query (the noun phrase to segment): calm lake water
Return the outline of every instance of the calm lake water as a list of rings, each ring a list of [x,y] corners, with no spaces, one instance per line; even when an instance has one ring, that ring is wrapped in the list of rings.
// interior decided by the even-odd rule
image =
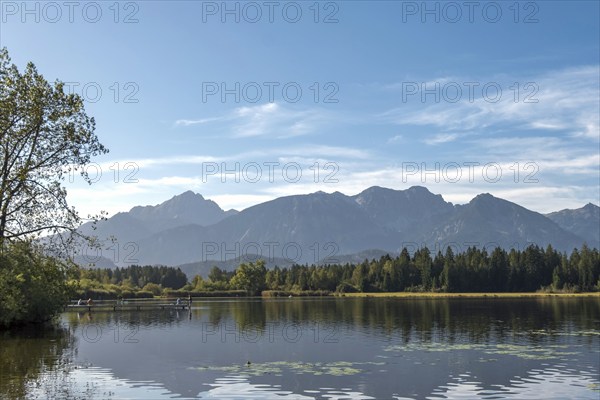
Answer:
[[[60,327],[39,332],[25,331],[0,336],[0,398],[97,399],[158,399],[177,398],[222,399],[454,399],[458,398],[515,399],[600,399],[600,298],[466,299],[361,299],[339,298],[315,299],[262,299],[194,301],[192,312],[167,310],[123,312],[64,313],[60,319]]]

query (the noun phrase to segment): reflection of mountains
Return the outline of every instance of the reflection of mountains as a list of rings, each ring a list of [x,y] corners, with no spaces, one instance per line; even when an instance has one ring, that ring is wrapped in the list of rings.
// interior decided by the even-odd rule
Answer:
[[[596,327],[600,316],[600,298],[544,298],[519,299],[395,299],[353,298],[201,300],[195,301],[191,321],[187,312],[151,311],[124,313],[63,313],[63,323],[69,325],[69,331],[51,331],[42,336],[18,339],[5,336],[0,338],[0,398],[27,398],[28,391],[40,384],[37,390],[62,390],[66,393],[82,393],[81,382],[71,375],[73,365],[83,363],[110,372],[110,380],[126,384],[140,382],[163,388],[175,395],[192,398],[210,390],[205,384],[219,382],[225,375],[251,368],[256,371],[247,378],[248,387],[281,385],[278,390],[295,393],[321,388],[348,388],[376,398],[391,398],[393,394],[401,397],[424,398],[451,384],[454,378],[469,371],[481,390],[497,390],[496,384],[509,388],[518,396],[520,388],[513,385],[516,377],[525,377],[550,365],[560,373],[570,370],[598,372],[597,349],[600,345]],[[93,336],[98,329],[103,335],[100,341],[84,341],[84,332]],[[122,339],[134,329],[137,342],[127,343]],[[283,337],[283,328],[290,327],[287,339]],[[325,399],[326,392],[310,395]],[[278,376],[266,372],[274,369],[280,371]],[[340,375],[331,374],[341,364]],[[45,371],[45,379],[40,381],[40,371]],[[245,365],[250,359],[253,366]]]

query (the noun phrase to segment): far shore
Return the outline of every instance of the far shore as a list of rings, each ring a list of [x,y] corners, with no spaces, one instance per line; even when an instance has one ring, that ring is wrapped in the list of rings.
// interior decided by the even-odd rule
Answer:
[[[362,292],[358,293],[353,293],[335,294],[337,296],[363,298],[366,297],[374,297],[383,298],[387,297],[402,298],[489,298],[511,298],[534,297],[595,297],[600,298],[600,292],[570,293],[556,293],[534,292],[517,292],[481,293],[428,292],[385,292],[369,293]]]
[[[250,295],[233,291],[222,291],[217,293],[205,292],[188,292],[175,295],[171,293],[167,296],[157,296],[145,298],[130,298],[118,299],[110,298],[106,299],[92,298],[98,305],[108,303],[112,304],[124,300],[128,302],[141,303],[161,300],[169,302],[174,301],[177,297],[182,299],[187,304],[188,294],[195,300],[206,299],[237,299],[244,298],[265,299],[288,298],[323,298],[327,297],[344,298],[403,298],[412,299],[416,298],[427,299],[470,298],[543,298],[600,298],[600,292],[562,293],[538,292],[417,292],[362,292],[344,293],[328,292],[322,291],[318,294],[312,291],[279,291],[275,293],[267,290],[260,295]],[[68,302],[72,305],[78,300],[72,299]],[[81,305],[85,308],[86,304]]]

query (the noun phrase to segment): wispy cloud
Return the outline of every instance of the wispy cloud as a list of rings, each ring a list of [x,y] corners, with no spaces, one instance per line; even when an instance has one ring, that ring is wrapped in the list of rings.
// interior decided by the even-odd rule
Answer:
[[[196,129],[215,128],[227,133],[230,138],[282,138],[311,135],[334,123],[369,124],[403,125],[396,135],[381,139],[383,144],[406,143],[411,138],[404,127],[420,132],[418,142],[431,146],[422,154],[395,151],[401,146],[387,146],[396,152],[391,156],[386,148],[367,146],[364,142],[351,146],[322,144],[331,142],[300,140],[293,146],[286,146],[286,141],[277,141],[251,150],[228,154],[196,155],[185,154],[117,161],[134,163],[140,167],[139,182],[131,186],[102,184],[91,191],[80,188],[69,192],[79,199],[78,203],[97,209],[105,208],[111,211],[121,204],[135,205],[160,202],[189,188],[217,201],[224,208],[242,209],[280,196],[314,192],[318,190],[355,194],[373,185],[402,189],[415,185],[422,185],[456,203],[468,202],[479,193],[488,192],[540,212],[580,207],[588,201],[598,203],[597,182],[600,171],[600,156],[597,145],[600,136],[599,123],[598,66],[590,66],[551,72],[534,78],[514,79],[522,82],[535,82],[539,88],[535,96],[537,103],[514,102],[514,91],[508,89],[511,79],[504,79],[502,100],[494,104],[479,97],[471,101],[464,99],[456,103],[406,104],[377,115],[362,115],[357,111],[341,122],[340,114],[318,108],[305,108],[283,103],[272,103],[234,108],[219,116],[175,120],[175,127]],[[242,163],[255,162],[261,165],[264,161],[284,163],[297,162],[306,173],[301,181],[292,183],[286,181],[224,184],[216,174],[207,181],[198,168],[177,168],[205,163]],[[458,182],[442,178],[437,181],[433,175],[416,174],[407,176],[400,163],[409,155],[420,166],[423,161],[430,172],[438,162],[442,169],[451,163],[479,162],[472,170],[473,180],[468,179],[466,166]],[[338,183],[328,184],[314,181],[313,170],[308,169],[317,162],[322,166],[327,162],[333,162],[339,169],[335,175]],[[504,173],[498,183],[486,178],[485,163],[497,163]],[[440,83],[461,80],[453,77],[439,79]],[[108,172],[114,160],[101,165]],[[532,183],[525,182],[526,177],[534,177]],[[443,172],[455,176],[451,168]],[[520,91],[520,99],[529,92]],[[386,90],[398,90],[392,85]],[[276,173],[281,176],[281,165]]]
[[[389,144],[398,142],[402,140],[403,139],[403,135],[395,135],[387,140],[388,145]]]
[[[298,156],[277,159],[283,164],[293,162],[300,164],[303,172],[302,178],[298,182],[283,178],[281,165],[274,169],[274,179],[271,183],[265,166],[262,179],[255,183],[242,179],[237,181],[230,174],[225,185],[219,175],[201,176],[198,168],[193,170],[196,174],[141,177],[137,183],[125,184],[102,181],[91,189],[82,187],[69,189],[69,196],[85,206],[79,208],[84,213],[95,213],[102,209],[113,213],[126,210],[136,205],[157,204],[187,190],[193,190],[215,201],[224,209],[233,208],[240,210],[282,196],[311,193],[321,190],[329,193],[337,191],[350,195],[356,194],[371,186],[381,186],[396,189],[405,189],[414,185],[426,186],[432,192],[442,194],[447,201],[460,204],[468,202],[478,194],[486,192],[519,204],[536,211],[544,213],[566,208],[579,208],[589,201],[598,204],[597,184],[576,183],[573,178],[568,186],[561,183],[564,179],[552,180],[552,173],[575,173],[598,167],[597,159],[583,156],[577,159],[559,159],[552,162],[537,164],[524,170],[524,164],[519,164],[520,175],[515,174],[515,164],[511,162],[497,162],[502,174],[496,181],[496,167],[489,169],[483,164],[466,167],[463,161],[434,164],[427,162],[426,171],[410,171],[402,165],[388,165],[375,161],[374,157],[355,160],[351,157],[336,163],[335,183],[325,183],[324,178],[334,170],[323,169],[326,158],[320,161],[321,172],[318,180],[312,168],[315,160]],[[460,165],[462,171],[456,174],[455,165]]]
[[[332,146],[307,143],[294,147],[272,147],[238,153],[226,154],[218,156],[196,155],[176,155],[164,157],[120,159],[114,159],[94,164],[102,171],[112,171],[116,165],[120,165],[123,170],[127,164],[139,170],[167,166],[200,165],[204,163],[239,162],[253,161],[258,162],[269,161],[267,162],[282,161],[294,158],[313,161],[322,160],[334,161],[341,160],[368,160],[374,156],[370,150],[343,146]],[[94,174],[95,168],[91,167],[90,173]]]
[[[599,84],[600,66],[584,66],[557,71],[553,71],[538,77],[512,78],[519,81],[519,89],[505,77],[504,83],[498,83],[502,89],[501,98],[496,102],[480,95],[469,99],[467,88],[463,87],[463,93],[458,102],[442,101],[428,105],[426,100],[423,104],[419,95],[413,98],[415,103],[420,103],[417,109],[406,104],[402,107],[391,109],[379,115],[383,120],[403,125],[423,125],[441,127],[448,131],[455,130],[476,130],[496,126],[541,130],[565,130],[570,136],[581,136],[593,139],[600,138],[600,116],[598,112],[600,105],[598,88]],[[481,93],[482,84],[489,82],[495,82],[494,78],[486,79],[478,79],[464,78],[458,82],[481,82],[475,93]],[[428,101],[433,102],[431,95]],[[447,81],[443,80],[442,85]]]
[[[437,145],[446,143],[451,142],[457,139],[459,135],[455,133],[443,133],[435,135],[431,138],[427,139],[425,139],[424,143],[431,145]]]
[[[295,107],[281,105],[277,103],[267,103],[261,105],[238,107],[221,116],[197,119],[182,119],[175,121],[174,126],[185,127],[195,125],[201,125],[216,122],[227,122],[221,129],[230,132],[230,136],[235,138],[267,136],[278,138],[286,138],[305,135],[315,132],[321,126],[331,120],[329,113],[321,109],[299,109]]]
[[[193,120],[185,119],[176,120],[174,125],[177,126],[189,126],[193,125],[206,124],[212,122],[220,121],[224,120],[224,118],[216,117],[212,117],[214,118],[209,118],[197,119]]]

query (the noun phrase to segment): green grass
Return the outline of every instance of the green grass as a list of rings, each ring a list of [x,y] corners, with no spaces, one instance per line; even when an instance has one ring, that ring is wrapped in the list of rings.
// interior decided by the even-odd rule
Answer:
[[[533,292],[505,292],[495,293],[491,292],[475,293],[457,293],[435,292],[383,292],[381,293],[346,293],[342,295],[345,297],[388,297],[411,298],[491,298],[508,298],[531,297],[596,297],[600,298],[600,292],[572,293],[555,293]]]

